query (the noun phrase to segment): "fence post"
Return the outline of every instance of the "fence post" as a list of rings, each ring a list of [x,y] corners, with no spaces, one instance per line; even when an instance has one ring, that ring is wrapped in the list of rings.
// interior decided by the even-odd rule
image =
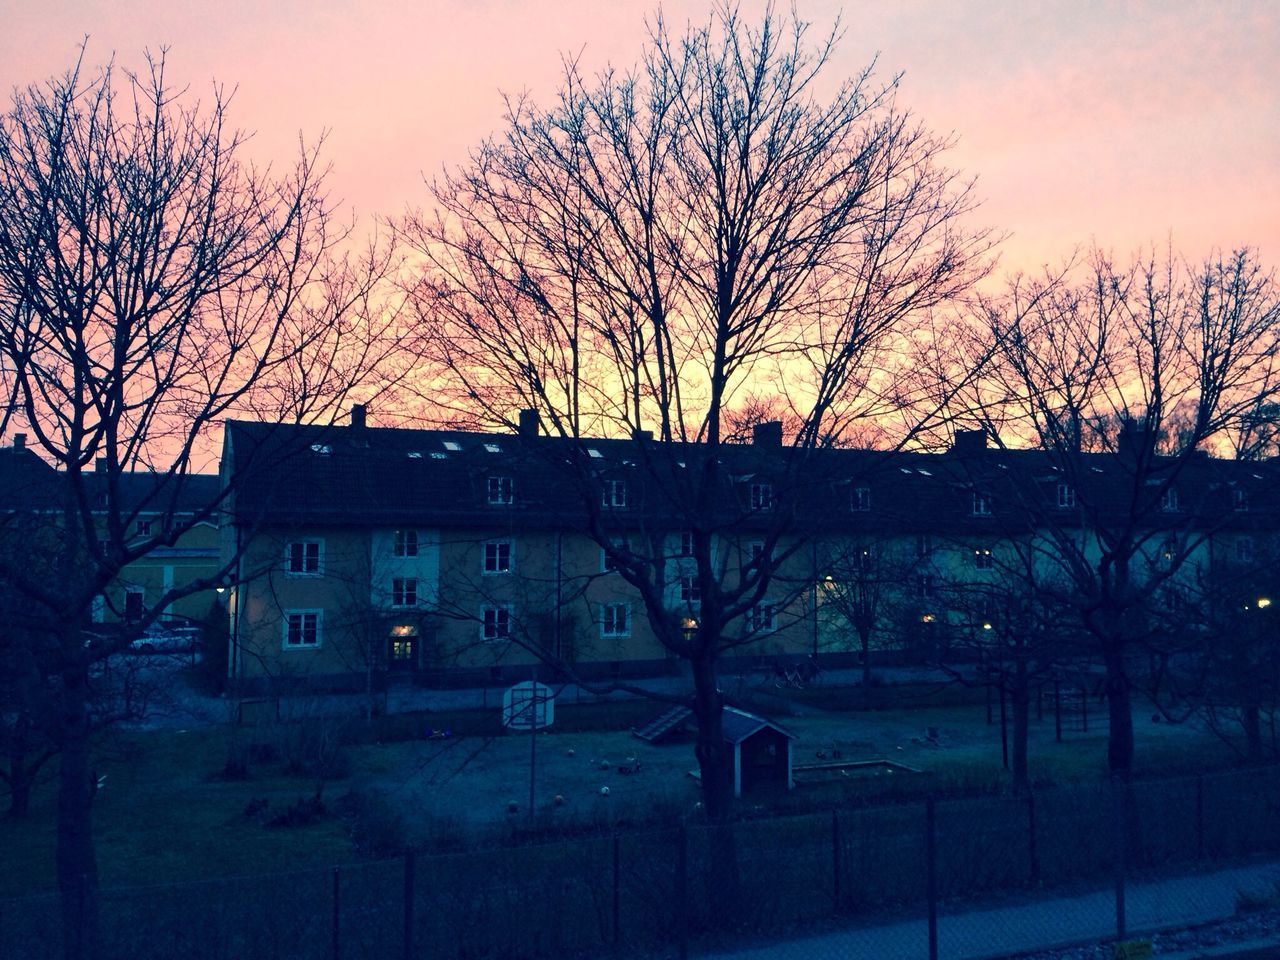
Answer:
[[[1028,831],[1029,879],[1032,884],[1036,884],[1039,880],[1040,868],[1038,860],[1038,850],[1035,793],[1028,789],[1027,797]]]
[[[1126,937],[1126,878],[1127,840],[1126,805],[1125,783],[1120,776],[1116,775],[1112,779],[1113,834],[1113,856],[1117,939],[1123,941]]]
[[[926,864],[927,884],[929,960],[938,960],[937,905],[938,898],[937,881],[936,815],[934,798],[930,797],[926,802]]]
[[[832,809],[832,853],[833,875],[833,898],[836,913],[840,912],[842,903],[841,890],[841,874],[842,870],[840,830],[838,810]]]
[[[338,867],[334,867],[332,874],[332,956],[333,960],[340,960],[340,875]]]
[[[1197,859],[1201,861],[1205,859],[1206,848],[1205,835],[1204,802],[1204,776],[1197,776],[1196,780],[1195,807],[1195,822]]]
[[[403,960],[414,960],[413,939],[414,911],[415,856],[413,850],[407,850],[404,859],[404,876],[403,885],[404,889],[403,918],[404,922],[403,937]]]
[[[615,831],[612,840],[612,869],[613,925],[612,936],[614,947],[618,946],[620,942],[620,835]]]
[[[1055,734],[1056,742],[1062,743],[1062,721],[1061,700],[1060,681],[1055,676],[1054,683]]]
[[[688,906],[688,850],[687,825],[681,823],[678,832],[677,873],[678,924],[679,954],[680,960],[687,960],[688,956],[689,923]]]
[[[999,692],[999,709],[1002,755],[1002,765],[1004,770],[1008,771],[1010,767],[1006,701],[1006,691],[1002,680]]]

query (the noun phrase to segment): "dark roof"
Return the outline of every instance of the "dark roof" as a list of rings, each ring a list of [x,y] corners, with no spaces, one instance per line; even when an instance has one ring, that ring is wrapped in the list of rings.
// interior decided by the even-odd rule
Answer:
[[[765,728],[770,728],[792,739],[797,739],[796,735],[777,724],[764,718],[730,706],[725,706],[722,711],[722,724],[723,738],[726,742],[738,745]]]
[[[628,508],[611,514],[619,528],[651,522],[680,523],[688,504],[678,493],[706,455],[705,446],[626,439],[565,440],[560,438],[400,428],[277,425],[234,421],[227,424],[225,456],[238,476],[235,512],[243,521],[285,524],[483,526],[539,527],[585,522],[583,478],[627,480]],[[811,450],[744,444],[718,448],[724,486],[712,508],[742,531],[769,526],[772,514],[750,515],[751,486],[773,483],[793,531],[847,535],[935,533],[959,537],[1007,536],[1047,522],[1069,526],[1081,517],[1058,507],[1058,485],[1070,486],[1089,511],[1083,522],[1094,525],[1137,514],[1152,526],[1186,527],[1189,523],[1243,527],[1280,523],[1280,476],[1276,462],[1236,462],[1201,456],[1157,459],[1139,469],[1121,454],[1084,453],[1063,457],[1045,451],[990,448],[948,453],[886,452],[837,448]],[[513,481],[514,503],[498,510],[488,501],[488,482],[502,478]],[[853,510],[854,489],[868,488],[871,510]],[[1162,512],[1159,501],[1167,486],[1176,489],[1177,509]],[[1241,491],[1249,510],[1237,511],[1236,491]],[[973,509],[979,496],[990,513]]]
[[[0,447],[0,509],[13,510],[44,510],[57,508],[57,471],[29,449],[17,447]]]

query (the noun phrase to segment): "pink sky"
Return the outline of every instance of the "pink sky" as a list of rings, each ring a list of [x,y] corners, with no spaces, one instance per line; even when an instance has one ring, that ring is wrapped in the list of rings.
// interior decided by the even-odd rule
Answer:
[[[1271,0],[1125,3],[1048,0],[1032,4],[987,0],[844,2],[846,32],[832,74],[852,75],[879,51],[881,76],[904,72],[900,100],[935,129],[961,138],[950,162],[978,178],[982,221],[1012,234],[1003,251],[1006,267],[1034,267],[1093,240],[1121,255],[1172,238],[1175,249],[1196,260],[1214,246],[1256,245],[1267,263],[1280,264],[1280,8]],[[527,90],[544,103],[554,91],[562,53],[581,53],[587,67],[633,64],[644,42],[644,19],[656,5],[605,0],[420,0],[416,3],[217,0],[62,0],[53,4],[0,0],[0,82],[7,91],[67,69],[84,34],[90,35],[88,62],[138,66],[143,48],[170,47],[171,76],[203,95],[218,81],[240,87],[231,112],[236,125],[256,131],[252,152],[260,160],[288,161],[300,130],[309,140],[327,129],[331,191],[362,215],[393,214],[428,201],[422,178],[463,160],[467,149],[501,123],[501,93]],[[705,20],[708,0],[668,0],[663,8],[671,24]],[[801,17],[829,25],[842,4],[833,0],[797,0]],[[749,0],[741,9],[755,17],[763,0]]]

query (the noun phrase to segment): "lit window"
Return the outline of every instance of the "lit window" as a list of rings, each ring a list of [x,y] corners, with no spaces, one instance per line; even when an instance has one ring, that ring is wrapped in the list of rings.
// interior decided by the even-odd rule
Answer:
[[[866,512],[871,510],[871,492],[869,487],[855,487],[852,492],[851,509],[855,512]]]
[[[989,516],[992,512],[992,499],[990,494],[985,492],[974,491],[972,497],[972,515],[977,516]]]
[[[630,635],[630,605],[623,603],[618,604],[606,604],[602,606],[601,627],[601,636],[606,637],[626,637]]]
[[[511,634],[511,611],[509,607],[503,606],[487,606],[482,609],[482,637],[487,642],[494,642],[509,638]]]
[[[398,607],[417,606],[418,598],[417,593],[418,581],[414,578],[394,578],[392,582],[392,605]]]
[[[771,484],[765,483],[752,483],[750,487],[750,505],[752,510],[759,511],[771,510],[773,506],[773,489]]]
[[[1169,487],[1161,494],[1160,507],[1161,511],[1166,512],[1177,512],[1179,508],[1178,495],[1177,491],[1174,487]]]
[[[322,571],[322,541],[295,541],[288,544],[286,550],[286,570],[290,575],[301,576],[310,576],[319,575]]]
[[[286,611],[284,622],[285,626],[284,648],[315,648],[321,645],[321,612],[316,610],[309,611]]]
[[[692,607],[698,606],[701,600],[700,587],[697,578],[692,576],[685,576],[680,578],[680,601]]]
[[[418,557],[418,534],[416,530],[396,530],[394,536],[394,555],[398,557]]]
[[[606,509],[612,509],[623,508],[627,506],[627,485],[625,480],[606,480],[603,485],[602,492],[602,506]]]
[[[508,540],[497,540],[484,543],[483,566],[483,573],[488,574],[498,574],[509,573],[512,568],[512,542]]]
[[[990,549],[983,548],[974,550],[974,560],[975,568],[979,570],[989,570],[993,569],[993,555]]]
[[[748,614],[748,627],[753,632],[770,632],[776,630],[776,609],[774,604],[764,603],[752,607]]]
[[[487,495],[488,503],[494,505],[509,505],[513,503],[513,480],[509,477],[489,477],[487,483]]]
[[[1067,509],[1076,507],[1076,491],[1071,485],[1064,483],[1057,484],[1057,506],[1061,509]]]

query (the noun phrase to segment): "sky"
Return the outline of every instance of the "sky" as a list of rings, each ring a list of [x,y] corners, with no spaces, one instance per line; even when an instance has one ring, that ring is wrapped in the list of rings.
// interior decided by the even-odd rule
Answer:
[[[1280,30],[1280,3],[1270,0],[1124,2],[976,0],[795,0],[800,17],[825,30],[840,14],[845,32],[832,68],[832,79],[855,74],[878,54],[877,77],[902,73],[899,100],[934,130],[958,138],[948,162],[977,178],[978,221],[1008,233],[1002,255],[1004,268],[1034,270],[1092,242],[1123,257],[1143,247],[1166,245],[1195,261],[1214,248],[1257,247],[1265,264],[1280,264]],[[259,162],[289,163],[299,141],[326,136],[330,192],[366,222],[429,203],[424,181],[465,160],[468,150],[502,125],[503,92],[551,102],[565,56],[577,56],[588,69],[635,64],[657,3],[616,0],[419,0],[413,3],[310,0],[0,0],[0,85],[4,93],[67,70],[87,34],[87,63],[139,67],[144,49],[168,48],[169,76],[207,100],[215,82],[237,89],[230,113],[234,125],[255,132],[250,150]],[[668,0],[661,6],[668,23],[706,22],[710,0]],[[742,13],[758,18],[765,0],[742,0]]]

